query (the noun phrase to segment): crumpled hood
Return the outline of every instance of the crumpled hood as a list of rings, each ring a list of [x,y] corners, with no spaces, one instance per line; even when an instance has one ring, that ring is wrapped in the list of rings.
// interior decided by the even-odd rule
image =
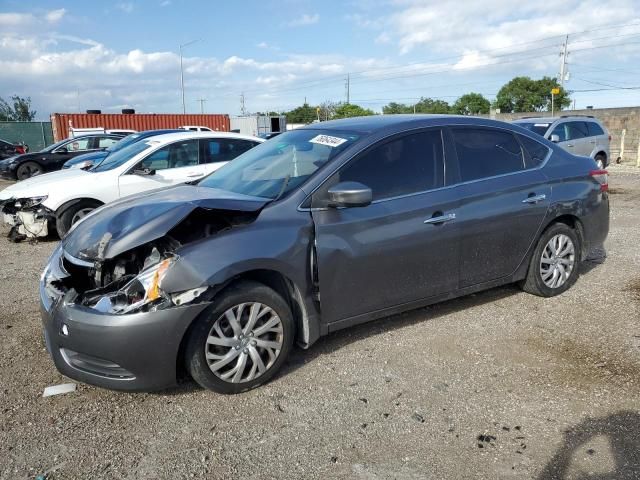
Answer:
[[[269,199],[242,195],[217,189],[184,185],[125,198],[102,207],[86,217],[72,229],[62,242],[63,248],[67,254],[79,259],[91,261],[99,261],[112,258],[124,252],[159,238],[163,236],[184,219],[196,208],[246,212],[256,212],[265,206]]]
[[[78,182],[82,182],[85,177],[93,174],[80,169],[72,169],[70,170],[56,171],[33,177],[18,182],[0,191],[0,200],[6,200],[12,198],[27,198],[48,195],[50,187],[54,182],[59,189],[61,182],[68,182],[70,186]]]

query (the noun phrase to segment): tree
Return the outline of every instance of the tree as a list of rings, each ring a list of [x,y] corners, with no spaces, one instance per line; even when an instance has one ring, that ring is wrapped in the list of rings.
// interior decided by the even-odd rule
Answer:
[[[7,101],[0,97],[0,121],[32,121],[35,117],[37,112],[31,110],[31,97],[23,98],[16,95],[10,97],[10,101],[14,103],[12,107]]]
[[[335,119],[352,117],[363,116],[368,116],[376,114],[372,110],[363,108],[363,107],[354,104],[346,103],[341,103],[335,110]]]
[[[336,110],[340,104],[338,102],[334,102],[330,100],[327,100],[319,105],[320,110],[319,115],[321,121],[325,121],[332,120],[336,114]]]
[[[313,120],[317,120],[317,115],[316,108],[304,103],[303,105],[292,110],[286,113],[287,123],[303,123],[305,124],[313,122]]]
[[[547,111],[551,111],[551,92],[552,88],[560,88],[560,92],[554,99],[556,109],[559,110],[572,104],[567,91],[559,87],[557,80],[550,77],[544,77],[539,80],[534,80],[528,77],[515,77],[501,88],[496,97],[495,106],[505,113],[520,112]]]
[[[390,103],[382,108],[384,114],[402,114],[413,113],[413,106],[394,102],[390,102]]]
[[[442,114],[448,114],[450,111],[450,107],[447,102],[442,100],[438,100],[426,97],[422,97],[415,105],[415,113]]]
[[[459,97],[451,108],[451,113],[463,115],[488,114],[490,110],[490,102],[482,94],[472,92]]]

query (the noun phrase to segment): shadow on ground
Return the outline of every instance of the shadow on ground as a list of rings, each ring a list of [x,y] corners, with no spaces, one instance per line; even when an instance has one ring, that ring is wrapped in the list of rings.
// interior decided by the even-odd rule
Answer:
[[[571,478],[577,480],[636,480],[640,478],[640,414],[633,411],[622,411],[602,418],[588,418],[576,426],[566,431],[564,437],[564,443],[544,469],[537,480],[562,480]],[[608,441],[613,463],[613,469],[604,473],[585,472],[579,476],[573,471],[574,461],[579,461],[578,457],[586,455],[591,456],[599,454],[596,450],[592,449],[585,450],[585,446],[589,441],[602,436]]]

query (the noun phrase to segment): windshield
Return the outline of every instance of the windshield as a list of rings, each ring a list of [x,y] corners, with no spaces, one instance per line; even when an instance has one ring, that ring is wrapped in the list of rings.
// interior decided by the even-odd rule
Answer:
[[[198,186],[217,188],[236,193],[273,199],[280,198],[303,183],[323,165],[356,141],[360,136],[351,132],[315,129],[302,129],[287,132],[251,149],[201,181]]]
[[[547,123],[541,122],[542,123],[528,122],[516,122],[516,124],[533,132],[541,136],[544,136],[548,129],[551,123]]]
[[[124,164],[136,155],[151,147],[149,143],[141,141],[133,143],[128,146],[110,154],[99,164],[90,169],[90,171],[97,172],[112,170]]]

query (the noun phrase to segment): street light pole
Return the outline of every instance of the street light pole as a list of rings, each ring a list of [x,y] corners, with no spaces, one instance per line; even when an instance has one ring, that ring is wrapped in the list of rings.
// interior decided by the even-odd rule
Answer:
[[[180,70],[181,88],[182,104],[183,114],[186,114],[185,94],[184,85],[183,61],[183,48],[187,46],[191,45],[201,40],[202,39],[198,39],[179,45],[180,63]]]

